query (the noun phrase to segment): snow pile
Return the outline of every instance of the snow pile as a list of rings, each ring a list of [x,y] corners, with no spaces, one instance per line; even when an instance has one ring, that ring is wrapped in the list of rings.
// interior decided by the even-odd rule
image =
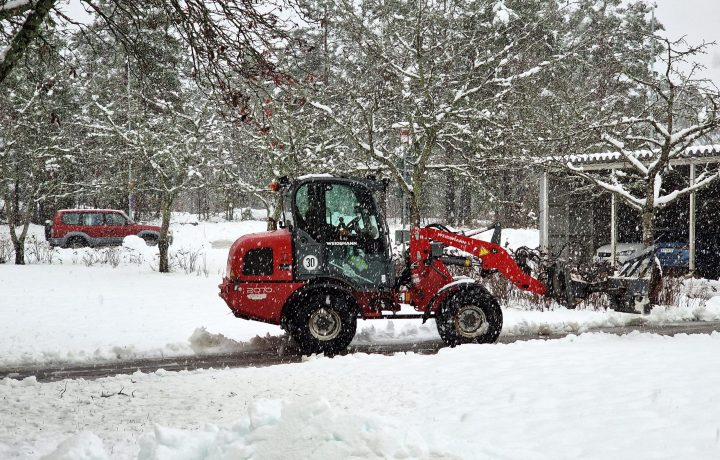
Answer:
[[[102,441],[98,436],[91,432],[82,432],[69,438],[58,446],[55,451],[41,458],[41,460],[105,460],[109,459],[108,455],[104,448]]]
[[[138,251],[145,251],[149,247],[143,239],[136,235],[132,235],[124,237],[122,247],[129,250]]]
[[[222,334],[215,334],[208,332],[206,328],[202,327],[195,330],[189,338],[189,344],[195,354],[207,354],[230,353],[240,351],[244,349],[246,344],[229,338]]]
[[[251,459],[317,458],[321,459],[360,458],[437,458],[439,454],[430,452],[422,438],[415,430],[408,429],[386,417],[372,416],[340,410],[324,398],[313,402],[302,402],[285,404],[282,400],[259,400],[250,405],[247,416],[228,428],[220,428],[214,425],[207,425],[199,430],[181,430],[156,426],[153,434],[140,439],[139,460],[202,459]]]
[[[424,324],[419,320],[388,320],[384,321],[370,320],[365,321],[361,321],[353,343],[377,343],[391,341],[402,341],[439,340],[439,337],[434,320],[429,320]]]
[[[660,324],[677,322],[700,321],[720,321],[720,297],[712,297],[707,302],[693,306],[658,306],[653,308],[650,314],[642,318],[649,324]]]
[[[182,273],[160,274],[142,266],[120,266],[114,269],[106,266],[58,265],[40,265],[12,266],[0,266],[0,291],[3,297],[0,312],[0,367],[43,365],[65,362],[100,362],[128,359],[192,355],[195,349],[199,351],[219,346],[216,352],[237,349],[236,345],[220,346],[220,338],[211,339],[196,330],[204,327],[213,334],[220,334],[236,342],[249,342],[257,336],[282,335],[282,330],[278,326],[241,320],[234,317],[218,294],[219,275],[203,276],[189,276]],[[38,288],[38,280],[42,280],[42,288]]]
[[[78,433],[90,431],[100,438],[109,458],[118,459],[269,459],[306,458],[310,459],[420,457],[477,459],[634,458],[717,458],[720,423],[720,367],[714,365],[720,352],[720,334],[667,337],[636,333],[621,336],[593,333],[556,340],[519,342],[505,345],[468,345],[440,350],[436,355],[398,354],[391,356],[357,354],[333,358],[315,357],[296,364],[237,369],[142,373],[91,380],[70,380],[47,383],[0,381],[0,458],[35,458],[64,449],[102,454],[98,440]]]
[[[221,275],[189,276],[182,273],[160,274],[143,265],[117,266],[52,265],[1,266],[0,289],[3,296],[3,306],[0,310],[0,368],[68,363],[104,362],[120,360],[200,354],[225,354],[253,348],[278,348],[283,340],[283,331],[277,326],[235,318],[218,295],[218,285]],[[608,311],[554,309],[550,311],[525,310],[509,307],[504,309],[504,335],[524,335],[585,332],[594,328],[700,320],[705,321],[720,320],[720,297],[714,297],[704,306],[656,308],[650,315],[644,316]],[[354,344],[401,342],[438,341],[439,337],[433,319],[423,324],[420,319],[397,320],[360,320]],[[38,289],[38,280],[42,280],[42,288]]]

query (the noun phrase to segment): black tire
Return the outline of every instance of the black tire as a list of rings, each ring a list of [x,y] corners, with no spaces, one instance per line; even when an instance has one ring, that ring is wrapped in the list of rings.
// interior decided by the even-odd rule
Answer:
[[[480,286],[475,285],[457,291],[447,297],[440,307],[436,317],[437,328],[440,336],[447,345],[452,347],[467,343],[492,343],[496,342],[501,332],[503,321],[502,311],[498,302],[487,290]]]
[[[150,235],[146,235],[141,237],[145,242],[147,246],[154,246],[158,245],[159,241],[158,237]]]
[[[82,237],[78,236],[74,236],[69,238],[66,244],[66,247],[69,248],[76,249],[88,246],[87,241]]]
[[[357,325],[357,310],[353,302],[345,296],[337,292],[325,290],[317,290],[299,298],[290,305],[286,313],[288,330],[301,354],[308,354],[323,353],[329,355],[333,355],[345,350],[352,340],[355,334]]]

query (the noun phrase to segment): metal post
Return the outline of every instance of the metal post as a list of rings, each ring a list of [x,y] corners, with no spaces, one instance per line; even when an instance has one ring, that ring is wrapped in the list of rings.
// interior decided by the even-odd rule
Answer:
[[[693,274],[696,268],[696,194],[694,191],[690,193],[689,206],[689,273]],[[695,163],[690,163],[690,186],[695,185]]]
[[[548,189],[548,175],[547,171],[543,171],[540,179],[539,190],[539,235],[540,241],[539,241],[541,250],[548,251],[549,247],[549,212]]]
[[[617,243],[617,197],[615,193],[611,193],[611,198],[611,244],[611,265],[613,268],[616,267]]]

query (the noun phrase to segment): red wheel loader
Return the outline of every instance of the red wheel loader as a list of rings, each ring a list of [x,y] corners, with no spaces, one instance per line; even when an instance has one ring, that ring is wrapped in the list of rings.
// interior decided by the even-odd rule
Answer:
[[[499,245],[499,238],[486,242],[452,231],[441,225],[411,228],[407,247],[400,263],[393,256],[387,223],[375,202],[374,194],[387,186],[383,181],[327,176],[309,176],[293,180],[283,178],[272,185],[281,195],[281,217],[278,230],[246,235],[236,240],[230,249],[225,277],[220,285],[220,294],[236,317],[281,325],[290,335],[301,352],[335,354],[345,349],[354,337],[358,319],[397,318],[435,319],[440,336],[450,346],[466,343],[494,343],[501,332],[503,320],[500,305],[487,289],[473,279],[454,277],[447,266],[480,264],[483,273],[498,272],[520,289],[551,297],[568,306],[573,306],[591,292],[603,291],[612,293],[619,305],[641,302],[648,283],[636,283],[638,276],[626,276],[628,281],[589,283],[577,279],[556,263],[544,267],[544,283],[522,270],[511,255]],[[412,305],[415,313],[400,314],[402,303]],[[647,272],[648,263],[636,267],[632,273]],[[447,254],[446,248],[456,248],[464,257]]]

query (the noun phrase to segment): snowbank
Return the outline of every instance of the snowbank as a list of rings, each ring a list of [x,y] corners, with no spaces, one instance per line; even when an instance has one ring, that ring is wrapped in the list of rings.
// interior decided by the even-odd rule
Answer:
[[[233,459],[256,458],[260,459],[305,458],[333,459],[352,458],[358,459],[367,458],[438,458],[438,452],[431,455],[420,433],[404,428],[401,423],[391,420],[387,417],[369,416],[361,412],[350,412],[337,407],[324,398],[318,400],[284,404],[282,400],[263,400],[252,402],[248,408],[248,414],[230,427],[207,425],[199,430],[182,430],[155,426],[153,434],[140,439],[139,460],[202,459]]]
[[[505,345],[469,345],[440,351],[437,355],[354,355],[329,359],[316,356],[301,363],[259,368],[135,374],[87,381],[81,379],[47,383],[0,380],[0,458],[58,458],[64,452],[88,452],[88,458],[192,459],[381,458],[554,459],[717,458],[720,427],[720,367],[712,365],[720,352],[720,334],[667,337],[635,333],[622,337],[594,333],[557,340],[521,342]]]

